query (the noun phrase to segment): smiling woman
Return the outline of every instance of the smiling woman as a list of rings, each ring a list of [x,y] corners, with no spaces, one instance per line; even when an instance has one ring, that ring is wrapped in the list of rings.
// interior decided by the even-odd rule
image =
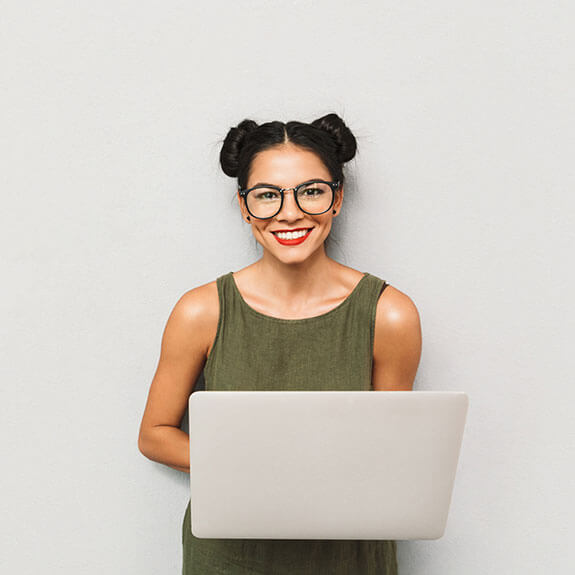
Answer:
[[[189,290],[177,301],[165,328],[159,361],[140,428],[139,450],[151,459],[189,473],[189,436],[179,428],[200,371],[204,371],[206,390],[411,390],[421,355],[421,331],[418,311],[409,297],[379,277],[339,263],[326,255],[325,246],[335,217],[342,211],[344,192],[343,164],[355,157],[356,139],[340,117],[332,113],[311,123],[274,121],[260,125],[246,119],[227,133],[220,155],[222,170],[237,181],[237,198],[241,215],[264,250],[260,259],[242,269],[221,274],[216,280]],[[191,533],[191,506],[189,501],[182,521],[183,575],[268,573],[272,574],[397,575],[396,541],[198,539]]]

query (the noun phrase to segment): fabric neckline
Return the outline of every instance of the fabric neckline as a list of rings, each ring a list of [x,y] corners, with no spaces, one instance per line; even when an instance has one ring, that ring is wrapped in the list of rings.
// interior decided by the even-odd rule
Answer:
[[[233,289],[241,303],[242,306],[250,313],[258,317],[281,323],[289,323],[293,324],[317,321],[334,314],[339,310],[343,308],[348,304],[352,297],[358,290],[360,286],[370,274],[368,272],[364,272],[364,274],[346,298],[335,307],[328,311],[319,315],[303,318],[296,318],[292,319],[288,318],[281,318],[264,314],[251,307],[244,299],[236,283],[232,271],[230,271],[228,275],[229,275]]]

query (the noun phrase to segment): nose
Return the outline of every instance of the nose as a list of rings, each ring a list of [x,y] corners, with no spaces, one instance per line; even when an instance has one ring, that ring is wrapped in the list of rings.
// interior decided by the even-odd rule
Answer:
[[[284,194],[283,204],[281,210],[276,216],[276,218],[285,219],[297,219],[301,218],[305,214],[300,209],[296,202],[295,197],[295,188],[288,188],[283,190]]]

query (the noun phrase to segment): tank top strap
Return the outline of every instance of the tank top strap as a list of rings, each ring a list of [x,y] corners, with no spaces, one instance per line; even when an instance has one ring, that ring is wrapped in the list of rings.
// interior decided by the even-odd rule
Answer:
[[[388,282],[373,274],[368,274],[363,291],[361,295],[362,305],[367,312],[367,316],[366,321],[369,326],[371,349],[373,349],[373,344],[375,327],[376,311],[380,295],[384,291],[388,284]]]
[[[367,273],[358,295],[356,304],[357,316],[351,324],[351,332],[360,341],[367,341],[367,345],[357,344],[358,352],[367,350],[364,362],[366,366],[366,376],[369,380],[369,389],[371,389],[371,376],[373,364],[373,352],[375,328],[377,305],[381,294],[389,284],[386,281],[375,275]]]

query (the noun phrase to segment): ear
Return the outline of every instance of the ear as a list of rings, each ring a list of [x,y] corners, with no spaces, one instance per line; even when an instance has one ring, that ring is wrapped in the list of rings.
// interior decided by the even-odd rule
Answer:
[[[336,214],[333,214],[334,217],[338,215],[343,201],[344,189],[343,185],[342,184],[336,193],[332,210],[336,210]]]
[[[245,206],[245,203],[242,197],[240,195],[238,190],[236,194],[236,195],[243,220],[247,223],[251,223],[249,219],[248,218],[250,217]]]

